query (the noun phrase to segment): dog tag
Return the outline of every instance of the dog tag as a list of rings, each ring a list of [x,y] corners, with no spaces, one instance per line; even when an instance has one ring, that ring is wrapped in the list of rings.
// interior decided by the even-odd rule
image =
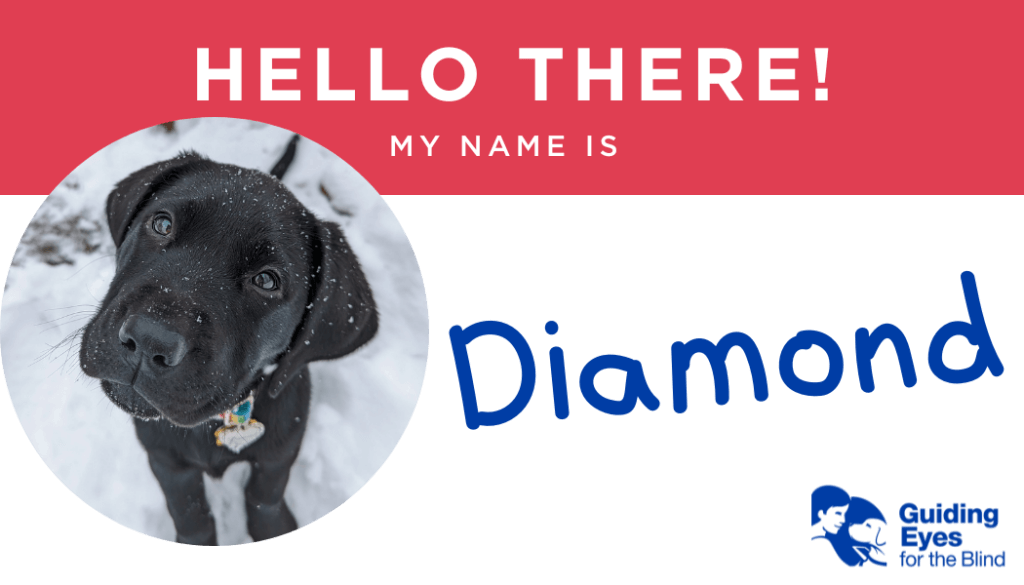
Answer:
[[[254,396],[250,395],[245,399],[231,409],[219,414],[214,418],[218,418],[224,422],[225,426],[244,425],[250,420],[254,403]]]
[[[215,431],[216,444],[227,448],[237,454],[260,438],[265,432],[265,426],[251,417],[254,404],[254,395],[250,396],[229,410],[217,415],[214,419],[223,421],[224,425]]]
[[[226,447],[233,452],[237,454],[260,438],[265,433],[265,428],[263,424],[255,420],[250,418],[247,423],[221,427],[215,431],[216,445]]]

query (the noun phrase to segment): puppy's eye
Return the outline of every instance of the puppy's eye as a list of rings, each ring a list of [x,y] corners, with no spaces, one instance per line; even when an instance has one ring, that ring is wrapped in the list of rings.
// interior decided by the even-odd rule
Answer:
[[[261,272],[252,279],[253,283],[260,288],[268,291],[272,291],[278,289],[278,282],[276,277],[273,273],[267,272]]]
[[[160,235],[166,236],[170,234],[173,224],[169,216],[161,214],[155,217],[152,224],[153,230]]]

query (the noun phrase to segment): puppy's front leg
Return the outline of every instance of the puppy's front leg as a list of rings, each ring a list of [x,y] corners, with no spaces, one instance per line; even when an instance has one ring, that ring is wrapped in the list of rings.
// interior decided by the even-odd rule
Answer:
[[[246,506],[249,532],[254,541],[266,540],[297,529],[297,523],[287,506],[283,498],[291,467],[297,455],[297,450],[289,458],[269,462],[260,460],[253,462],[251,476],[245,490]]]
[[[217,546],[215,525],[206,498],[202,471],[189,465],[171,453],[164,451],[149,451],[149,464],[164,492],[170,514],[173,520],[177,534],[176,540],[181,543],[213,546]]]

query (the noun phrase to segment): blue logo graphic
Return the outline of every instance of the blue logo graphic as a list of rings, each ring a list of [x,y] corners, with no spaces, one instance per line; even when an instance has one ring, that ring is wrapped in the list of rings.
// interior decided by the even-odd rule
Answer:
[[[812,541],[819,546],[829,545],[840,560],[849,566],[887,566],[885,553],[882,547],[886,544],[885,534],[886,522],[883,513],[868,500],[858,497],[852,497],[844,490],[836,486],[826,485],[815,489],[812,494]]]

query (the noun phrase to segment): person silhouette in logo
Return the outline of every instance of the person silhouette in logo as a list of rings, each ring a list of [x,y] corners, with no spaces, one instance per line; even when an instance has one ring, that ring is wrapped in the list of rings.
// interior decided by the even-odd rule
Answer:
[[[832,551],[848,566],[866,566],[873,565],[886,566],[885,554],[881,547],[885,544],[884,529],[886,525],[884,516],[876,506],[867,500],[859,497],[851,497],[843,490],[835,486],[821,486],[812,493],[812,541],[829,543]]]
[[[846,514],[852,498],[846,492],[839,487],[827,485],[817,488],[812,494],[812,540],[824,539],[829,540],[839,533],[840,529],[846,522]]]

